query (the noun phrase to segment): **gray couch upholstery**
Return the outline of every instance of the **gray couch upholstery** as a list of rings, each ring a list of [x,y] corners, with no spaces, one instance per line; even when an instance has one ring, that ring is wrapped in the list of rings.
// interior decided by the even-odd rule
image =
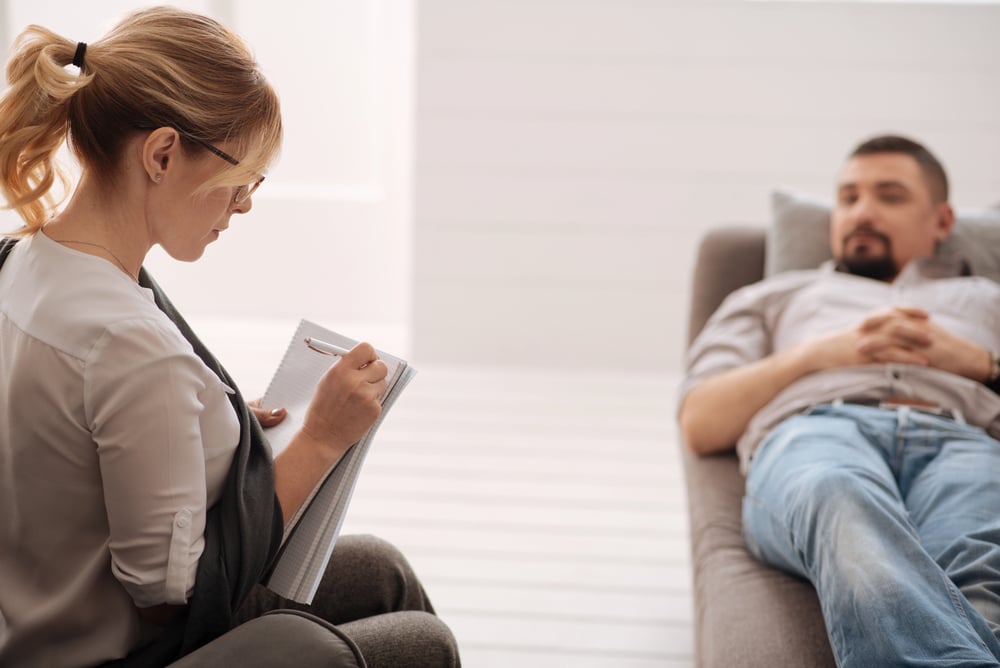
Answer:
[[[688,497],[693,569],[695,645],[697,665],[703,668],[822,668],[835,665],[815,591],[809,583],[759,563],[746,551],[742,537],[741,510],[744,482],[734,451],[716,456],[699,457],[682,448]],[[696,262],[688,326],[689,344],[726,295],[739,287],[761,279],[764,275],[766,235],[764,227],[731,227],[712,230],[702,240]]]

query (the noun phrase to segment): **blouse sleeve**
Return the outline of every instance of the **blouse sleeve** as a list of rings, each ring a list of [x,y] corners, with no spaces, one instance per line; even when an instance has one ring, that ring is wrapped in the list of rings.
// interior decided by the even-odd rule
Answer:
[[[207,494],[202,419],[207,403],[218,403],[207,393],[224,391],[219,383],[212,383],[209,372],[177,332],[153,320],[136,320],[110,326],[91,352],[85,370],[85,409],[98,452],[109,528],[112,571],[140,608],[166,603],[183,604],[193,589],[198,560],[203,550]]]

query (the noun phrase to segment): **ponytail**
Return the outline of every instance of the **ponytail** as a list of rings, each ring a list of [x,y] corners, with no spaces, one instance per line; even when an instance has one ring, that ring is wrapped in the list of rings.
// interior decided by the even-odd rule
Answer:
[[[7,66],[8,89],[0,99],[0,188],[8,207],[17,210],[26,223],[20,234],[35,232],[44,224],[60,201],[52,192],[53,185],[58,179],[65,194],[69,182],[56,162],[56,154],[68,137],[69,102],[74,94],[92,80],[92,75],[67,69],[73,60],[77,45],[44,28],[32,25],[15,40],[12,57]]]
[[[198,152],[205,143],[233,142],[241,162],[226,169],[199,186],[201,190],[248,183],[263,173],[280,148],[282,129],[278,97],[259,70],[252,53],[240,37],[213,19],[170,7],[153,7],[129,15],[105,36],[84,48],[39,26],[30,26],[17,38],[7,70],[9,88],[0,99],[0,190],[9,208],[17,210],[27,225],[17,234],[31,234],[43,226],[59,203],[52,192],[56,179],[61,182],[64,197],[69,183],[55,161],[56,152],[67,142],[84,170],[109,191],[121,176],[121,162],[125,143],[143,128],[173,127],[179,132],[186,149]]]

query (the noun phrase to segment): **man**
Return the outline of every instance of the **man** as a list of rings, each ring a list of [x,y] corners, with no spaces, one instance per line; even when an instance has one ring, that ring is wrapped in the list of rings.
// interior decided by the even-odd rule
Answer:
[[[840,173],[829,233],[833,260],[817,270],[784,273],[736,291],[718,309],[690,350],[679,417],[685,443],[697,453],[727,451],[735,442],[747,480],[742,519],[748,549],[759,560],[809,580],[816,587],[835,657],[839,666],[1000,666],[1000,441],[1000,361],[1000,284],[972,274],[962,258],[935,253],[954,225],[946,175],[938,160],[919,144],[903,137],[881,136],[862,143],[851,155]]]

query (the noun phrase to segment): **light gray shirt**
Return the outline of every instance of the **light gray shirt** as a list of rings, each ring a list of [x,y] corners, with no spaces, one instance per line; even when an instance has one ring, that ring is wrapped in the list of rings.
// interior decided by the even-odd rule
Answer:
[[[785,272],[733,292],[718,308],[690,348],[687,357],[687,376],[679,390],[680,402],[695,385],[711,375],[752,363],[810,338],[859,325],[872,311],[891,306],[910,306],[924,308],[941,327],[994,351],[1000,351],[1000,284],[983,277],[962,275],[966,265],[955,257],[936,257],[910,262],[892,284],[836,271],[831,261],[816,270]],[[804,376],[787,387],[757,413],[736,445],[744,473],[761,439],[779,422],[816,404],[838,400],[874,400],[905,395],[960,410],[967,422],[984,428],[995,438],[1000,437],[1000,397],[981,383],[936,369],[904,364],[875,364],[832,369]]]
[[[67,248],[38,233],[17,243],[0,272],[0,666],[88,666],[122,656],[142,642],[149,629],[141,623],[136,608],[185,602],[193,588],[199,558],[203,550],[205,511],[220,495],[239,436],[239,423],[227,396],[227,387],[205,366],[170,320],[156,307],[151,291],[137,285],[108,261]]]

